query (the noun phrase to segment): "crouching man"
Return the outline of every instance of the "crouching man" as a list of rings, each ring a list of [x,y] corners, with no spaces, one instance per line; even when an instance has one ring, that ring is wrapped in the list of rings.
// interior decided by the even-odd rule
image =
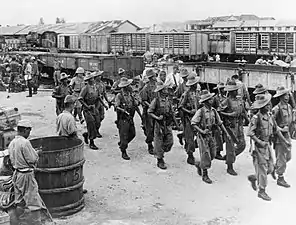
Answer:
[[[8,147],[11,163],[14,169],[13,180],[15,198],[16,212],[16,216],[19,224],[42,225],[42,220],[53,221],[44,203],[39,194],[38,189],[38,185],[34,175],[34,170],[36,167],[38,160],[38,155],[42,151],[35,151],[28,139],[32,128],[31,122],[27,120],[22,120],[18,122],[17,128],[18,134],[12,141]]]

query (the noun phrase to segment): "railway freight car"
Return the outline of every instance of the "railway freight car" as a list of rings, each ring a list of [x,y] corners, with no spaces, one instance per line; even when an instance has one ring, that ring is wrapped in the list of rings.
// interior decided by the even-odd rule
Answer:
[[[58,47],[59,51],[70,52],[94,53],[98,53],[100,54],[105,53],[109,53],[110,52],[109,39],[107,35],[89,34],[62,34],[58,35]]]
[[[235,34],[235,51],[237,54],[250,55],[271,55],[269,54],[286,55],[287,53],[296,54],[296,32],[254,32],[256,31],[248,32],[242,31],[238,32],[238,30]]]
[[[143,33],[138,32],[134,33],[111,33],[110,38],[111,51],[116,52],[126,52],[131,51],[136,55],[142,55],[147,51],[149,50],[149,34],[147,33]]]
[[[178,56],[184,60],[188,59],[193,60],[198,59],[201,54],[208,52],[208,34],[200,32],[191,33],[185,32],[160,32],[158,33],[151,33],[149,36],[149,43],[150,51],[162,55],[167,54],[175,56]]]

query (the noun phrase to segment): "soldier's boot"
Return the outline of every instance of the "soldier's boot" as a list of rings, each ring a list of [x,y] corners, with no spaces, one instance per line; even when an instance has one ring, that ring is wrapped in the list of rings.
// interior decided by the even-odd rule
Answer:
[[[250,175],[249,174],[248,179],[251,184],[251,186],[254,191],[257,191],[257,182],[256,184],[257,180],[255,175]]]
[[[260,189],[258,193],[258,197],[266,201],[271,201],[272,200],[267,194],[265,191],[265,189]]]
[[[198,163],[196,163],[197,172],[199,176],[202,176],[202,170],[200,166],[200,165],[199,161]]]
[[[88,137],[88,133],[86,132],[82,134],[83,138],[84,138],[84,142],[87,144],[89,144]]]
[[[102,138],[102,136],[100,132],[99,131],[98,129],[97,134],[97,138]]]
[[[195,159],[193,155],[193,153],[188,153],[187,163],[191,165],[195,165]]]
[[[277,181],[277,185],[280,186],[287,188],[290,188],[291,187],[285,180],[283,176],[279,176]]]
[[[157,159],[157,165],[160,169],[165,170],[167,169],[167,167],[162,157],[161,159]]]
[[[154,148],[152,143],[148,143],[148,150],[149,154],[154,155]]]
[[[184,146],[182,145],[184,144],[183,141],[183,133],[179,133],[178,135],[177,133],[177,136],[179,140],[180,145]]]
[[[224,159],[223,156],[222,156],[220,151],[216,153],[216,155],[215,159],[219,160],[223,160]]]
[[[205,169],[203,170],[202,179],[203,181],[208,184],[212,184],[212,180],[208,177],[208,173],[207,169]]]
[[[122,158],[125,160],[130,160],[130,158],[127,153],[126,150],[122,150]]]
[[[98,150],[99,148],[94,144],[94,140],[90,139],[90,142],[89,147],[93,150]]]
[[[237,173],[233,168],[233,164],[228,164],[227,167],[227,173],[233,176],[237,176],[238,174]]]

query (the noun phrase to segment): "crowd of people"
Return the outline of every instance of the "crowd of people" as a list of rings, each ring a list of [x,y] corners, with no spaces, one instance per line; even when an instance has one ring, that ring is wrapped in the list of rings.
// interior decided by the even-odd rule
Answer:
[[[272,200],[266,192],[267,184],[267,175],[271,174],[279,186],[289,188],[290,186],[284,177],[287,169],[287,164],[291,158],[291,132],[295,121],[294,111],[289,103],[290,97],[290,91],[284,87],[279,87],[273,98],[278,98],[280,102],[272,107],[271,102],[272,97],[266,88],[259,83],[254,91],[255,101],[251,102],[248,91],[236,74],[224,84],[220,82],[215,89],[216,94],[207,89],[201,89],[197,74],[175,65],[172,74],[167,75],[164,70],[154,69],[147,69],[140,78],[138,93],[134,89],[134,80],[127,77],[125,70],[120,68],[118,72],[120,79],[113,84],[112,91],[113,97],[107,96],[106,87],[102,79],[103,71],[85,72],[83,68],[77,68],[74,78],[68,81],[69,76],[61,72],[52,96],[56,98],[57,130],[58,135],[73,138],[79,138],[76,123],[86,123],[87,129],[82,135],[84,141],[93,150],[99,150],[95,143],[95,138],[102,138],[100,132],[101,124],[105,116],[105,111],[113,105],[117,116],[115,123],[118,129],[119,135],[118,147],[124,160],[130,160],[127,150],[130,142],[136,137],[136,130],[133,116],[137,113],[141,119],[144,133],[146,137],[147,153],[155,156],[157,167],[163,170],[168,169],[165,160],[165,154],[170,152],[174,143],[173,126],[178,130],[177,136],[187,155],[187,164],[197,167],[197,172],[205,183],[212,184],[209,174],[214,159],[225,161],[227,173],[232,176],[238,176],[235,167],[236,158],[246,149],[246,142],[244,132],[244,126],[248,126],[247,136],[250,137],[250,149],[253,159],[254,173],[247,177],[253,189],[258,192],[258,197],[267,201]],[[13,181],[17,213],[21,218],[29,213],[31,219],[40,225],[41,214],[51,221],[50,215],[38,193],[38,185],[33,175],[40,151],[35,152],[28,140],[32,127],[30,121],[22,120],[17,125],[18,136],[10,143],[8,150],[11,165],[14,170]],[[181,119],[181,123],[176,120],[176,111],[178,111]],[[199,157],[195,158],[193,153],[198,149]],[[226,153],[222,155],[224,148]]]
[[[27,97],[31,97],[36,94],[39,87],[40,73],[40,66],[37,62],[42,62],[34,56],[21,57],[20,55],[8,55],[1,59],[2,63],[1,67],[5,71],[1,71],[1,84],[5,89],[7,88],[9,92],[19,92],[24,91],[27,87],[29,92]],[[5,83],[9,84],[6,88]]]
[[[92,150],[98,150],[94,140],[103,137],[100,133],[101,122],[104,118],[105,110],[113,105],[117,115],[116,124],[119,134],[119,140],[118,144],[123,160],[130,160],[127,150],[129,144],[136,136],[134,117],[136,113],[140,116],[144,133],[146,137],[147,152],[156,158],[156,165],[161,169],[166,170],[165,153],[169,152],[173,145],[173,127],[180,131],[177,135],[179,142],[184,148],[187,155],[187,163],[196,167],[198,173],[206,183],[212,183],[208,172],[214,159],[225,161],[227,173],[233,176],[237,175],[234,166],[238,156],[245,150],[246,146],[244,131],[244,126],[249,125],[248,137],[250,137],[255,174],[248,177],[255,191],[259,185],[258,197],[267,200],[271,200],[265,191],[266,186],[267,174],[271,173],[273,178],[277,179],[277,184],[287,188],[291,186],[284,179],[287,163],[291,157],[291,139],[290,132],[294,119],[294,112],[289,102],[290,96],[289,91],[283,87],[279,87],[274,98],[279,98],[279,103],[271,108],[271,97],[266,88],[259,84],[254,92],[256,96],[255,103],[251,102],[249,94],[245,86],[240,80],[238,75],[234,75],[226,84],[220,83],[215,89],[216,93],[212,93],[207,89],[201,90],[199,83],[199,78],[196,74],[176,65],[173,69],[173,73],[168,75],[164,70],[147,69],[140,78],[138,97],[135,96],[132,79],[128,79],[123,69],[119,69],[120,79],[113,84],[112,91],[114,97],[108,99],[104,84],[101,80],[102,71],[84,74],[83,68],[78,68],[75,76],[70,82],[70,86],[66,86],[67,74],[62,74],[58,89],[64,91],[55,91],[53,96],[57,98],[57,130],[60,135],[77,136],[77,130],[74,117],[82,111],[84,116],[78,116],[81,123],[85,120],[87,127],[87,132],[83,133],[84,140]],[[198,159],[194,157],[195,150],[199,148],[199,155]],[[176,110],[181,119],[181,123],[176,120]],[[222,155],[224,148],[224,142],[226,154]]]

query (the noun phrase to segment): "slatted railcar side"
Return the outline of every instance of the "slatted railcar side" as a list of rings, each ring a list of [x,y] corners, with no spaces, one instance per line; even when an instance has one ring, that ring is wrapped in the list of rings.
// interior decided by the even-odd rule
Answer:
[[[110,38],[110,47],[113,52],[127,52],[131,50],[135,54],[143,54],[147,51],[149,50],[148,40],[149,38],[149,34],[147,33],[143,33],[138,32],[134,33],[111,33]]]
[[[295,36],[296,32],[276,32],[272,31],[268,32],[257,32],[253,31],[247,32],[241,31],[239,32],[235,32],[235,53],[239,54],[250,55],[269,55],[274,54],[281,55],[285,55],[288,53],[295,54],[296,50],[296,46],[295,44],[296,40]]]

